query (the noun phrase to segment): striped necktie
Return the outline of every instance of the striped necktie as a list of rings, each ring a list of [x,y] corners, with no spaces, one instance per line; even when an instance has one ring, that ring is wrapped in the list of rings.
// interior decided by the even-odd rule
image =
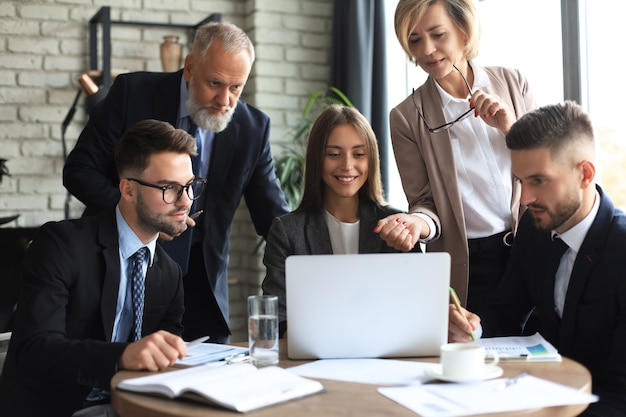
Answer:
[[[147,247],[142,247],[131,256],[131,271],[132,293],[133,315],[132,340],[136,341],[140,339],[142,334],[142,324],[144,307],[145,291],[145,277],[143,273],[143,266],[147,258],[149,251]]]

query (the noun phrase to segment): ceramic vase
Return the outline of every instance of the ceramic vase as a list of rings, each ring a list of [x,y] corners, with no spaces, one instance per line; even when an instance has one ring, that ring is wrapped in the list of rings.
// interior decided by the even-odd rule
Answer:
[[[182,49],[182,45],[178,41],[179,37],[172,35],[164,36],[164,40],[160,47],[160,54],[163,70],[166,72],[173,72],[179,70],[181,67]]]

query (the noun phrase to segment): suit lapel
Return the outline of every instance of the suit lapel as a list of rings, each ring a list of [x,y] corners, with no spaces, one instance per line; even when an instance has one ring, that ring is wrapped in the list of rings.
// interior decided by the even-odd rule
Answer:
[[[588,285],[588,281],[593,268],[600,258],[613,215],[613,205],[599,189],[601,201],[598,212],[580,248],[575,261],[569,283],[566,296],[562,320],[561,335],[561,340],[562,346],[569,346],[574,342],[573,339],[576,322],[576,312],[585,289]]]
[[[332,254],[332,247],[329,233],[325,218],[324,208],[319,210],[311,210],[306,212],[306,215],[304,229],[304,238],[310,254]]]
[[[434,153],[431,157],[436,159],[439,174],[445,186],[445,191],[448,195],[448,201],[461,203],[461,199],[454,155],[452,148],[449,130],[437,133],[430,133],[424,124],[420,121],[421,125],[423,126],[420,130],[430,143]],[[439,126],[446,123],[442,107],[441,97],[437,88],[436,81],[430,76],[425,84],[424,91],[425,98],[420,96],[420,103],[428,103],[429,108],[432,107],[431,111],[424,115],[426,119],[431,126]],[[456,220],[458,230],[465,230],[465,224],[463,210],[451,210]],[[419,117],[416,111],[416,117]],[[454,166],[455,169],[449,169]]]
[[[378,221],[378,217],[376,213],[376,209],[374,204],[366,201],[361,201],[359,207],[360,215],[359,240],[359,253],[376,253],[381,252],[381,244],[383,242],[377,234],[373,233],[373,231]]]
[[[102,284],[102,295],[100,305],[103,327],[105,334],[106,340],[111,340],[117,302],[119,287],[120,268],[118,236],[114,210],[110,210],[97,217],[99,220],[98,240],[102,248],[102,254],[104,261],[104,280]]]
[[[162,271],[158,259],[158,245],[155,249],[155,255],[154,260],[147,270],[145,282],[145,306],[156,305],[159,303],[157,301],[160,297],[160,293],[162,286]],[[157,325],[157,323],[151,323],[150,320],[153,316],[144,314],[143,329],[149,329],[148,331],[144,330],[144,332],[152,332]]]

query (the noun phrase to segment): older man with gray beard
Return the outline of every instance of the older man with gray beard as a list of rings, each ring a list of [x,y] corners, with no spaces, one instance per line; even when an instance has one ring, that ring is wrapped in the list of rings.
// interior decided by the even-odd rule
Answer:
[[[243,196],[258,234],[265,238],[273,218],[289,211],[275,173],[269,141],[270,120],[266,114],[239,99],[255,58],[254,48],[248,36],[238,26],[225,22],[207,24],[198,28],[190,54],[186,57],[183,69],[173,73],[138,72],[119,75],[104,100],[95,107],[64,167],[63,178],[65,187],[86,206],[85,214],[95,214],[115,205],[119,198],[118,179],[113,158],[114,145],[128,127],[143,119],[156,119],[166,121],[195,135],[199,154],[193,161],[194,175],[208,179],[203,195],[190,210],[203,213],[196,220],[188,219],[190,228],[179,236],[161,235],[161,244],[183,270],[185,296],[184,337],[188,339],[209,335],[212,342],[228,342],[230,334],[227,276],[230,234],[234,214]]]

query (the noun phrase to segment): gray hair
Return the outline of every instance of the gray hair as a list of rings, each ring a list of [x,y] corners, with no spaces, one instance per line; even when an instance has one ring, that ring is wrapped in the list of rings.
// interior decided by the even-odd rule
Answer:
[[[199,53],[203,56],[215,40],[222,40],[222,49],[227,52],[237,52],[243,50],[247,50],[253,63],[255,59],[255,53],[253,44],[247,34],[239,27],[229,22],[221,21],[223,22],[209,22],[199,27],[196,31],[192,48],[194,52]]]

